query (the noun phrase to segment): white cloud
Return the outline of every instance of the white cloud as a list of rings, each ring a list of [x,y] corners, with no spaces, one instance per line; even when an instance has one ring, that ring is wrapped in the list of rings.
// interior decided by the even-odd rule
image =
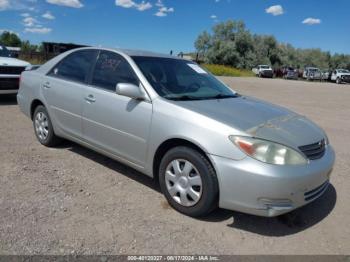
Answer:
[[[9,0],[0,0],[0,11],[8,9],[10,6]]]
[[[321,20],[317,18],[313,18],[309,17],[311,18],[307,18],[302,21],[303,24],[311,25],[320,24],[321,22]]]
[[[158,12],[155,13],[155,16],[162,17],[164,17],[168,15],[168,13],[171,13],[175,11],[173,7],[168,8],[161,3],[162,5],[159,6]]]
[[[141,3],[136,5],[136,8],[140,11],[142,11],[152,8],[152,4],[151,3],[142,1]]]
[[[164,5],[162,1],[163,0],[157,0],[156,4],[154,4],[158,7],[163,7]]]
[[[134,8],[140,11],[144,11],[148,9],[152,8],[152,4],[149,2],[142,1],[141,3],[137,3],[131,0],[116,0],[115,2],[116,6],[119,6],[125,8]]]
[[[31,15],[28,13],[22,13],[21,16],[24,17],[29,17]]]
[[[57,5],[70,7],[75,8],[79,8],[83,7],[83,4],[79,1],[81,0],[46,0],[47,3],[48,1],[48,3]]]
[[[265,12],[269,14],[273,14],[271,15],[276,16],[284,14],[284,11],[282,6],[280,5],[275,5],[273,6],[268,7],[270,8],[265,9]]]
[[[215,15],[211,15],[210,18],[212,19],[216,19],[218,17]]]
[[[24,32],[27,33],[32,33],[43,34],[47,34],[51,32],[52,30],[51,28],[41,27],[36,27],[34,28],[25,28]]]
[[[32,27],[36,25],[37,24],[37,20],[34,18],[30,16],[27,16],[29,17],[25,17],[23,20],[23,23],[25,27]]]
[[[162,17],[164,17],[168,15],[168,13],[174,12],[175,11],[173,7],[168,8],[164,5],[163,0],[157,0],[156,4],[155,4],[158,8],[159,6],[158,12],[155,13],[155,16]]]
[[[54,20],[55,18],[55,16],[51,14],[52,13],[48,11],[41,16],[44,18],[50,20]]]
[[[118,6],[125,8],[130,8],[134,6],[136,4],[131,0],[116,0],[115,3]]]
[[[9,10],[27,10],[31,8],[30,6],[36,3],[38,1],[36,0],[0,0],[0,11]]]

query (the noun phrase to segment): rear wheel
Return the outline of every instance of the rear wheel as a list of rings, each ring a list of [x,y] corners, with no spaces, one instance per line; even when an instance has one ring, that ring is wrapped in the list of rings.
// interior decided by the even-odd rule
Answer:
[[[162,191],[171,206],[178,211],[187,215],[195,217],[203,216],[209,213],[217,207],[219,189],[216,174],[213,168],[205,156],[192,148],[180,146],[172,149],[166,153],[161,162],[159,172],[159,180]]]
[[[46,109],[44,106],[40,105],[41,106],[37,106],[34,112],[33,119],[33,123],[35,134],[37,138],[40,143],[46,146],[51,147],[55,146],[61,142],[61,139],[55,135],[50,118]]]

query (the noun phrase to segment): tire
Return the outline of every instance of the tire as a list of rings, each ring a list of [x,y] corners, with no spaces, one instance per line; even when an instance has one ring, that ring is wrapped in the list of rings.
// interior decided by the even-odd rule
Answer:
[[[262,78],[262,74],[260,72],[258,75],[259,78]]]
[[[46,146],[49,147],[53,147],[59,144],[62,140],[62,139],[56,136],[54,132],[52,124],[48,113],[45,107],[41,105],[40,105],[36,107],[36,108],[33,115],[33,122],[34,132],[38,140],[41,144]]]
[[[341,84],[342,83],[340,78],[338,77],[336,80],[336,84]]]
[[[205,216],[217,208],[219,191],[217,177],[214,169],[206,157],[197,151],[188,147],[181,146],[171,149],[166,153],[161,161],[159,171],[159,181],[162,192],[170,205],[176,210],[186,215],[193,217]],[[180,172],[176,172],[174,167],[178,167],[177,171],[182,171]],[[193,195],[197,197],[192,198]]]

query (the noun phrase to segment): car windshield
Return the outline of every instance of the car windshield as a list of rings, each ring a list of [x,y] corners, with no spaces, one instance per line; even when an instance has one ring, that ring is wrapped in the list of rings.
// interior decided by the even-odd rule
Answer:
[[[10,57],[10,53],[6,47],[0,45],[0,57]]]
[[[266,65],[263,65],[259,67],[262,69],[270,69],[270,67]]]
[[[239,95],[222,83],[209,73],[193,62],[179,59],[154,57],[133,56],[133,59],[149,82],[158,94],[162,97],[172,100],[193,100],[216,99],[222,99],[236,97]]]
[[[349,70],[341,69],[337,71],[340,73],[350,73],[350,71]]]
[[[319,72],[321,70],[314,68],[308,70],[311,72]]]

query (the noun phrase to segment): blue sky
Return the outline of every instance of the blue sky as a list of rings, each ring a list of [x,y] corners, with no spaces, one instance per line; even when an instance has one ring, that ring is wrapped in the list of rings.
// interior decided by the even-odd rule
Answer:
[[[215,23],[232,19],[243,19],[251,32],[261,34],[272,34],[281,42],[290,43],[296,47],[309,48],[319,48],[336,53],[350,53],[350,0],[310,0],[306,1],[286,0],[143,0],[0,0],[0,30],[8,30],[18,33],[22,39],[27,39],[34,43],[45,41],[70,42],[108,47],[115,47],[150,50],[167,53],[171,50],[185,52],[194,50],[193,44],[198,34],[204,30],[210,30]]]

